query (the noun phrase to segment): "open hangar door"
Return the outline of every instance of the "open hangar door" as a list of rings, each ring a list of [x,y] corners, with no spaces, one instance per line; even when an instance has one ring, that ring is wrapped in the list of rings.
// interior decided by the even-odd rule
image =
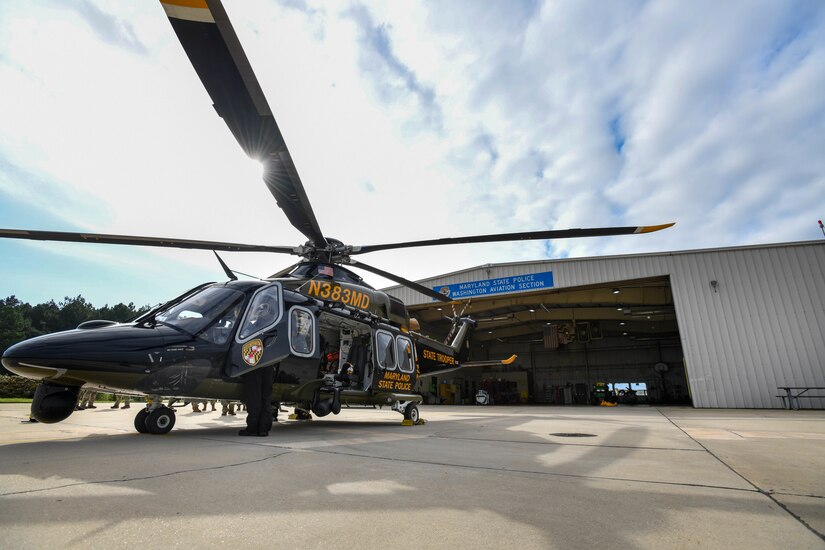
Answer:
[[[578,404],[599,403],[593,386],[603,382],[619,404],[691,404],[674,304],[669,278],[663,277],[611,282],[604,285],[557,289],[472,299],[464,312],[479,322],[471,341],[469,360],[476,361],[503,359],[517,353],[517,360],[512,365],[480,368],[467,368],[435,377],[424,377],[419,382],[418,391],[424,394],[427,403],[472,404],[478,389],[488,390],[494,404]],[[447,332],[448,324],[443,317],[454,313],[435,303],[409,307],[411,316],[416,317],[425,331],[434,334]]]

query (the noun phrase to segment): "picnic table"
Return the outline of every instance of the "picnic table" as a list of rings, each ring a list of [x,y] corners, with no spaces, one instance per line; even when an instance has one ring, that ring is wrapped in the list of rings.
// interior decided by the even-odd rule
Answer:
[[[786,392],[784,394],[776,396],[782,399],[783,407],[792,410],[799,410],[799,398],[825,398],[825,395],[813,395],[807,394],[808,391],[813,390],[825,390],[825,387],[803,386],[805,387],[778,387],[778,390]]]

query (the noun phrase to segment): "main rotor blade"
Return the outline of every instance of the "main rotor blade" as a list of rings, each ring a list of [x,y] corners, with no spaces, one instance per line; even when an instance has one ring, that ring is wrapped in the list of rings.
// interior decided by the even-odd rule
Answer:
[[[455,244],[477,243],[511,241],[555,239],[583,237],[609,236],[655,232],[673,226],[674,223],[652,226],[594,228],[557,230],[511,233],[435,239],[354,247],[350,254],[360,254],[384,250],[414,247]]]
[[[318,246],[324,246],[328,243],[323,235],[285,142],[244,51],[223,7],[219,0],[161,0],[164,9],[187,55],[213,102],[214,108],[227,125],[246,154],[264,164],[264,181],[292,225]]]
[[[382,270],[368,265],[358,261],[350,259],[346,264],[358,268],[360,268],[394,281],[400,284],[408,287],[425,295],[440,301],[447,302],[453,301],[450,298],[422,285],[404,278]]]
[[[170,248],[230,251],[265,252],[292,254],[296,253],[293,247],[256,245],[222,242],[178,239],[154,237],[85,233],[0,229],[0,238],[10,238],[28,240],[73,242],[134,245]]]

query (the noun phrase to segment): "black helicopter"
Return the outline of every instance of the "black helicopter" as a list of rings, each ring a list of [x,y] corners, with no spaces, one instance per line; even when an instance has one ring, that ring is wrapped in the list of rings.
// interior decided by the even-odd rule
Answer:
[[[22,239],[119,244],[195,249],[218,251],[259,251],[298,255],[302,261],[264,280],[240,281],[218,256],[229,282],[202,284],[126,323],[88,321],[71,330],[34,338],[7,348],[1,362],[11,372],[40,381],[32,403],[32,418],[45,423],[61,422],[75,410],[81,387],[146,395],[150,404],[135,417],[135,428],[142,433],[166,434],[175,425],[175,411],[162,403],[165,397],[240,400],[243,394],[239,376],[254,369],[274,368],[273,401],[294,407],[298,419],[339,413],[342,405],[386,405],[417,423],[422,396],[414,392],[417,378],[461,368],[474,320],[456,313],[452,318],[452,328],[444,342],[422,335],[401,301],[368,285],[346,265],[383,276],[439,301],[450,302],[450,298],[424,286],[354,259],[356,255],[382,250],[449,244],[617,235],[657,231],[671,225],[555,230],[436,239],[363,246],[347,245],[322,233],[285,142],[220,0],[160,0],[174,30],[213,103],[246,154],[264,163],[264,182],[293,226],[308,239],[302,246],[290,247],[117,235],[0,229],[0,237]]]

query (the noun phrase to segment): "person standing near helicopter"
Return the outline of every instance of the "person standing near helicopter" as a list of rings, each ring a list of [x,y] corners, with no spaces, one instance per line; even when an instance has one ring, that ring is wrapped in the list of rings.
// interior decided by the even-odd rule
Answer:
[[[269,366],[256,369],[241,375],[245,399],[247,407],[247,428],[239,431],[240,436],[255,436],[264,437],[268,435],[273,423],[272,388],[274,381],[274,369]]]
[[[237,432],[241,436],[253,436],[264,437],[268,435],[273,423],[272,393],[272,387],[274,383],[274,371],[272,365],[253,369],[241,375],[244,397],[247,408],[246,428]],[[270,299],[264,293],[255,298],[260,302],[254,305],[249,320],[251,332],[264,329],[275,321],[277,313],[277,304]]]

